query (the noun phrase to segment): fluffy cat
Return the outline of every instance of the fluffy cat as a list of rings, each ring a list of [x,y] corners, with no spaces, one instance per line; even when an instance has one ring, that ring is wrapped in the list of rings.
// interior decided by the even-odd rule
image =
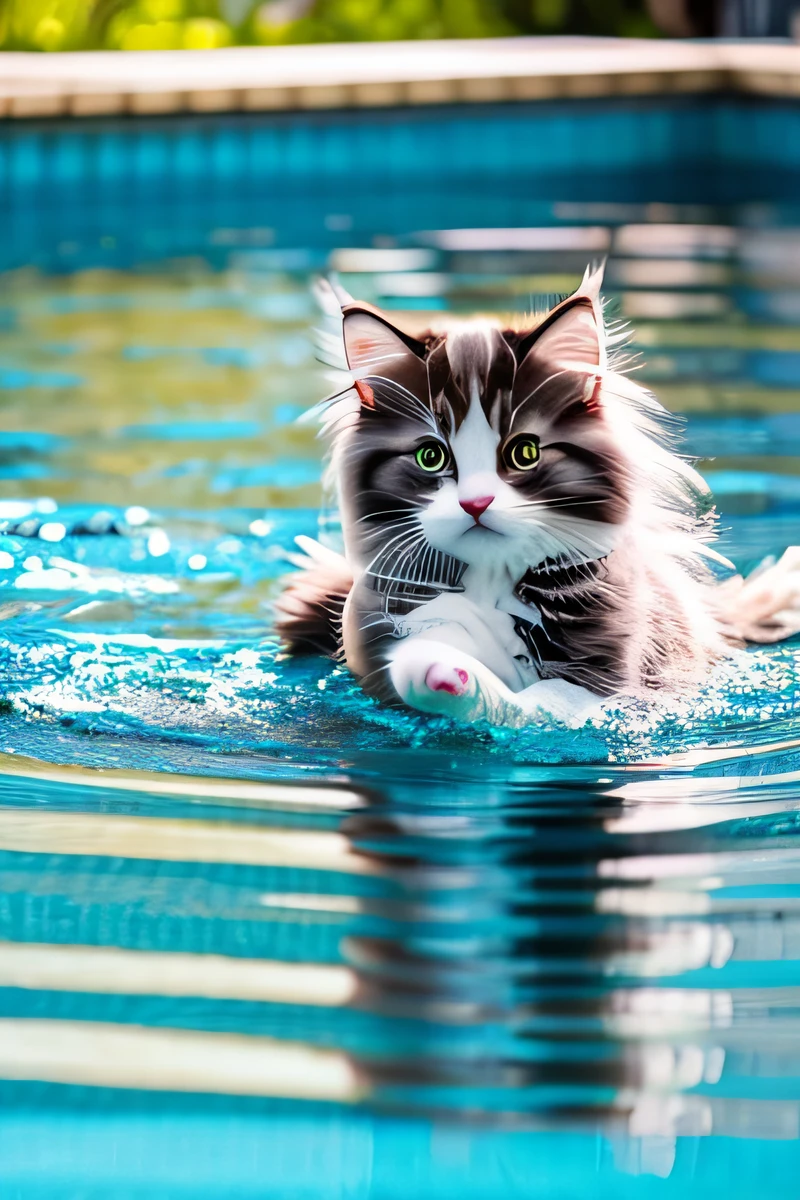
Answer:
[[[508,724],[555,719],[576,725],[613,692],[644,695],[653,688],[684,689],[700,682],[713,663],[744,640],[774,641],[800,630],[800,550],[745,580],[737,576],[720,585],[712,568],[715,516],[702,478],[669,448],[674,422],[651,395],[608,364],[608,350],[615,340],[604,327],[600,297],[601,271],[587,272],[579,289],[530,327],[515,331],[483,319],[452,325],[446,332],[415,338],[395,327],[382,312],[347,299],[340,308],[344,363],[331,340],[328,357],[349,371],[348,386],[321,406],[344,533],[343,557],[308,539],[298,539],[305,555],[278,603],[278,627],[287,648],[339,654],[370,693],[426,711]]]

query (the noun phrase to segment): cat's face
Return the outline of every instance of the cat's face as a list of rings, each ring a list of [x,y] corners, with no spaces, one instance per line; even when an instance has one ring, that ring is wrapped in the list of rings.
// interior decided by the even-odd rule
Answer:
[[[342,485],[351,502],[350,542],[358,546],[363,565],[410,579],[436,578],[437,552],[491,573],[504,572],[516,579],[548,558],[583,562],[607,555],[629,510],[626,470],[604,410],[602,395],[604,348],[595,299],[578,293],[558,307],[530,334],[504,334],[485,323],[472,323],[424,345],[399,332],[381,315],[354,304],[344,311],[344,342],[362,406],[341,464]]]

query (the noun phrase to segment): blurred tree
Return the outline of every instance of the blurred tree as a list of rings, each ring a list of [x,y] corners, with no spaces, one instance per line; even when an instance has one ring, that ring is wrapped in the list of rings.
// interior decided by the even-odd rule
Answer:
[[[656,27],[648,12],[646,0],[558,0],[505,0],[499,5],[520,34],[560,34],[606,36],[654,36]]]
[[[491,0],[316,0],[311,4],[291,3],[287,0],[268,0],[255,7],[243,31],[245,38],[259,43],[304,42],[374,41],[453,37],[488,37],[519,32],[502,11],[503,6]],[[294,19],[285,19],[293,10],[300,14]]]
[[[0,34],[6,47],[48,51],[77,48],[86,41],[92,6],[91,0],[19,0],[3,4],[3,16],[0,22]]]
[[[238,43],[271,44],[435,38],[464,38],[559,33],[619,36],[652,36],[657,32],[644,0],[255,0],[119,0],[0,0],[0,48],[49,51],[79,48],[146,49],[207,49]]]

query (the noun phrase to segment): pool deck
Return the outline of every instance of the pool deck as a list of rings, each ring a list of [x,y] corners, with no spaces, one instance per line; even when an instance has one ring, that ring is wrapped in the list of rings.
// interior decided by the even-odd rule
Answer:
[[[0,53],[0,116],[6,118],[334,109],[664,94],[732,92],[777,97],[800,97],[800,45],[785,43],[744,43],[568,38],[524,38],[487,40],[232,48],[214,51],[117,53],[93,52],[56,54]]]

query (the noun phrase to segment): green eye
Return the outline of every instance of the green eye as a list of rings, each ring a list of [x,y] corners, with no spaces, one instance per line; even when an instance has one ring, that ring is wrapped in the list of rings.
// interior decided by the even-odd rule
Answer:
[[[415,454],[415,461],[420,468],[427,472],[438,472],[444,468],[448,460],[448,454],[444,446],[436,440],[429,440],[419,446]]]
[[[540,457],[539,444],[535,437],[528,435],[519,435],[507,443],[503,450],[503,455],[506,465],[514,470],[523,472],[528,471],[536,465]]]

